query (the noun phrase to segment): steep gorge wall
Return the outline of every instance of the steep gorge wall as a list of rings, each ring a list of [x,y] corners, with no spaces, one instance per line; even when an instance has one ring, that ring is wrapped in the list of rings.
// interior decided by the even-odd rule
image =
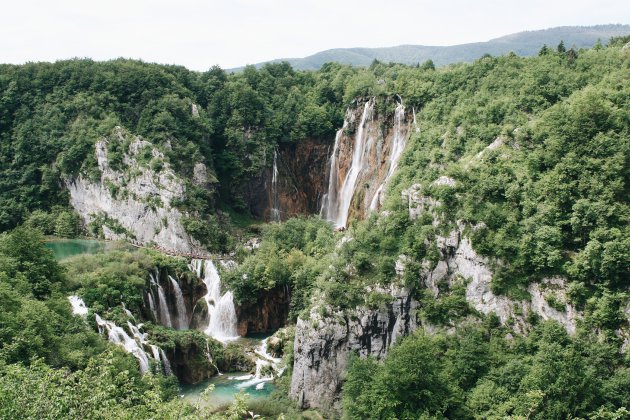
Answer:
[[[164,160],[164,155],[150,143],[138,137],[131,137],[118,126],[110,137],[96,141],[95,153],[100,176],[95,180],[83,174],[65,181],[70,194],[70,203],[80,215],[85,225],[96,224],[105,239],[124,239],[144,245],[153,244],[168,250],[186,253],[191,253],[199,250],[200,246],[184,229],[182,221],[184,217],[181,211],[173,206],[175,202],[184,198],[185,190],[184,183]],[[111,161],[108,149],[114,143],[129,145],[123,152],[122,163],[115,168]],[[149,163],[142,160],[149,159]],[[155,167],[151,163],[156,162]]]
[[[268,168],[249,181],[245,187],[244,193],[250,212],[254,217],[267,221],[273,221],[272,211],[274,200],[278,203],[279,217],[283,220],[300,215],[317,214],[321,205],[321,198],[325,192],[327,164],[332,146],[328,140],[308,138],[294,143],[285,143],[278,146],[276,163],[278,173],[276,189],[273,185],[273,166]]]
[[[393,296],[393,302],[375,310],[363,307],[345,312],[336,311],[322,303],[313,308],[308,319],[298,319],[294,347],[295,356],[290,395],[303,408],[312,407],[336,411],[339,407],[339,395],[349,355],[353,352],[363,357],[372,356],[380,359],[385,356],[396,339],[408,334],[419,327],[431,334],[436,327],[418,318],[419,301],[414,300],[411,291],[390,285],[387,290],[378,290]],[[495,295],[491,289],[493,263],[475,252],[469,239],[465,235],[464,224],[460,225],[448,235],[435,237],[441,257],[438,263],[433,267],[426,265],[418,272],[416,287],[427,288],[437,297],[441,294],[437,283],[446,282],[452,287],[465,281],[465,297],[470,306],[482,314],[496,314],[502,324],[512,326],[515,332],[524,333],[531,327],[527,320],[532,313],[544,320],[554,320],[563,325],[570,334],[574,334],[581,315],[567,300],[565,292],[566,280],[558,277],[544,279],[529,285],[530,300],[514,301],[505,296]],[[410,218],[415,218],[425,212],[433,211],[440,203],[431,198],[419,195],[419,186],[413,186],[402,193],[402,201],[408,206]],[[404,274],[407,257],[401,254],[396,265],[397,277]],[[551,294],[556,302],[564,302],[564,310],[558,310],[547,302]],[[448,180],[440,179],[441,184],[448,185]]]

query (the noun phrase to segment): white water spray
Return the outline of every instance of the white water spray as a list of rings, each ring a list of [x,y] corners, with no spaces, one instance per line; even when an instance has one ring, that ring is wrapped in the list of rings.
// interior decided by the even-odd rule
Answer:
[[[177,314],[176,322],[178,330],[183,330],[188,329],[189,322],[182,291],[178,283],[173,277],[169,275],[169,279],[172,285],[175,297]]]
[[[273,159],[272,180],[271,197],[272,201],[271,216],[271,220],[278,222],[281,220],[280,212],[280,208],[277,185],[278,181],[277,153],[277,150],[275,150]]]
[[[203,260],[193,259],[191,263],[191,270],[197,273],[206,286],[207,292],[204,298],[207,304],[208,322],[205,332],[206,334],[223,342],[239,338],[237,331],[237,317],[232,294],[229,290],[225,294],[221,295],[221,281],[217,269],[211,260]]]
[[[336,186],[338,171],[337,155],[339,152],[339,141],[343,133],[343,129],[338,132],[336,137],[335,146],[331,160],[331,165],[329,183],[329,190],[324,205],[326,208],[325,212],[326,218],[334,223],[336,227],[345,227],[346,225],[350,206],[356,187],[357,180],[364,168],[367,158],[365,154],[373,140],[368,137],[369,132],[365,128],[367,121],[372,118],[374,104],[374,100],[371,99],[365,103],[361,119],[354,137],[353,152],[351,165],[340,188],[337,191]],[[331,183],[336,184],[331,189]],[[344,128],[347,124],[348,123],[344,123]]]
[[[406,132],[404,128],[405,112],[405,108],[401,101],[396,107],[394,117],[394,130],[389,155],[389,164],[388,171],[383,181],[379,186],[373,197],[369,207],[371,211],[377,210],[378,207],[381,203],[381,196],[385,186],[397,168],[401,156],[406,144]]]

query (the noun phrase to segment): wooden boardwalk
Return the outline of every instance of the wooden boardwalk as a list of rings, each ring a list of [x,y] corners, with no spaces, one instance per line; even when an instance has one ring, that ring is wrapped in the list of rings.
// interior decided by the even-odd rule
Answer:
[[[131,245],[136,248],[154,250],[170,256],[187,258],[190,259],[210,259],[212,256],[212,254],[205,252],[197,252],[187,253],[175,250],[165,248],[157,245],[153,246],[148,246],[139,242],[133,241],[126,241]],[[214,259],[225,259],[225,257],[219,257],[215,256]]]

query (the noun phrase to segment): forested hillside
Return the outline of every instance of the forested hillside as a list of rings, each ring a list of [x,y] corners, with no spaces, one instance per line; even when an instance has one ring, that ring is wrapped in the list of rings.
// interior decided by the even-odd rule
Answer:
[[[123,60],[100,62],[84,60],[0,66],[0,356],[0,418],[210,418],[247,416],[241,399],[222,415],[178,399],[174,376],[139,375],[134,359],[96,333],[95,312],[123,321],[128,308],[142,322],[143,295],[155,266],[181,274],[187,270],[186,261],[149,251],[122,251],[59,265],[43,245],[43,234],[87,234],[70,205],[65,181],[80,174],[88,178],[99,170],[94,145],[120,127],[150,142],[185,183],[185,199],[175,204],[197,223],[196,235],[210,250],[231,253],[236,268],[220,272],[238,305],[254,304],[267,294],[282,289],[288,297],[287,324],[296,325],[296,346],[286,346],[287,371],[277,384],[278,396],[259,412],[271,416],[302,417],[287,393],[308,409],[307,384],[291,384],[291,375],[309,363],[308,339],[332,331],[349,331],[374,314],[393,312],[392,305],[407,298],[409,330],[377,356],[369,352],[378,340],[369,335],[340,361],[339,384],[328,407],[310,403],[327,417],[364,418],[623,418],[630,415],[629,288],[630,39],[626,37],[592,49],[543,48],[535,58],[511,54],[437,68],[429,61],[418,67],[378,63],[362,69],[328,63],[317,72],[295,71],[287,63],[250,67],[231,75],[216,67],[200,74],[183,68]],[[414,127],[378,212],[349,221],[346,231],[336,231],[316,214],[262,226],[250,224],[244,189],[261,171],[270,169],[276,147],[315,138],[333,144],[347,109],[365,101],[375,97],[375,115],[393,117],[397,98],[414,114]],[[450,264],[466,244],[469,260],[482,261],[491,277],[486,293],[510,309],[477,305],[468,288],[480,277],[460,275]],[[198,330],[177,331],[148,322],[146,327],[165,349],[205,344]],[[71,315],[67,295],[79,293],[91,308],[86,320]],[[203,162],[210,172],[208,189],[194,184],[194,162]],[[109,162],[124,169],[125,149],[110,141]],[[528,303],[537,292],[541,297],[540,307],[555,309],[547,321]],[[323,366],[335,346],[316,355]],[[261,238],[255,247],[241,243],[253,236]],[[432,282],[443,265],[449,275]],[[162,167],[152,154],[145,164]],[[213,351],[224,348],[212,340]]]

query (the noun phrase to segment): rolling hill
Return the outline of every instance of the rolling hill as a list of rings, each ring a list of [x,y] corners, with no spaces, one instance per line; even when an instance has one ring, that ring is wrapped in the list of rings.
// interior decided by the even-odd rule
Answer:
[[[283,58],[255,64],[257,68],[267,63],[286,61],[290,63],[293,68],[300,70],[318,70],[325,62],[335,62],[357,66],[369,66],[373,60],[410,64],[422,63],[430,59],[438,66],[459,62],[470,62],[486,54],[490,54],[494,56],[505,54],[512,51],[521,56],[530,56],[536,54],[544,44],[555,47],[562,39],[566,47],[585,48],[594,46],[599,38],[604,45],[612,36],[622,36],[630,34],[630,25],[612,24],[592,26],[566,26],[534,31],[526,31],[508,35],[483,42],[471,43],[448,46],[402,45],[393,47],[375,48],[339,48],[327,50],[302,58]],[[229,71],[238,71],[243,68],[236,68]]]

